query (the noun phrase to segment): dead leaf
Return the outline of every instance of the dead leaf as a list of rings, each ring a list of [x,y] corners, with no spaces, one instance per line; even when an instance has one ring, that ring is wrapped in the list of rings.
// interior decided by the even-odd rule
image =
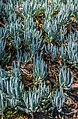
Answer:
[[[28,115],[26,115],[25,114],[24,119],[28,119]]]
[[[74,83],[76,84],[72,84],[72,88],[74,88],[78,89],[78,84]]]
[[[69,19],[70,21],[75,22],[76,22],[76,18],[73,16],[72,15]]]

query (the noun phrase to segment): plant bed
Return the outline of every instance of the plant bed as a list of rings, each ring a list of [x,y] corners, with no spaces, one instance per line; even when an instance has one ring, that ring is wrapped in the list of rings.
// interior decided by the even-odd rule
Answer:
[[[8,119],[42,119],[71,119],[78,118],[78,61],[78,8],[77,10],[78,3],[72,0],[66,1],[59,0],[59,1],[55,0],[51,3],[47,0],[28,0],[30,1],[24,0],[14,0],[16,1],[10,0],[1,0],[0,3],[0,110],[1,118]]]

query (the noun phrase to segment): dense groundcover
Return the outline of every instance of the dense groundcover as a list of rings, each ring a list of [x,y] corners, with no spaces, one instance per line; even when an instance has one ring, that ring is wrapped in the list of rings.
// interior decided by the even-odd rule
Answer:
[[[78,0],[0,0],[0,119],[78,119]]]

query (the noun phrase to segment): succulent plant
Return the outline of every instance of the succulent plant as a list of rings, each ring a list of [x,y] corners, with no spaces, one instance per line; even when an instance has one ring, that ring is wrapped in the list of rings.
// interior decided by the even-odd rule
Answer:
[[[77,40],[77,36],[76,36],[73,34],[71,34],[70,36],[69,34],[67,46],[62,45],[60,49],[59,48],[62,58],[63,56],[64,61],[65,60],[70,64],[76,65],[78,62],[78,47]],[[77,35],[77,34],[76,33],[76,35]],[[72,37],[72,35],[73,35],[73,36]],[[76,40],[75,41],[75,39],[76,39]]]
[[[70,72],[69,68],[67,69],[64,67],[62,67],[60,71],[59,78],[59,86],[62,87],[62,88],[67,90],[70,89],[74,79],[73,73]]]
[[[45,76],[46,78],[47,70],[47,66],[41,56],[40,54],[40,58],[38,55],[36,55],[33,60],[34,62],[34,66],[33,75],[35,79],[35,80],[39,82],[40,80],[44,80]]]
[[[6,41],[2,39],[0,39],[0,66],[2,62],[2,66],[4,66],[4,64],[8,62],[11,56],[12,55],[8,52],[7,54],[5,50],[6,45]]]
[[[56,45],[53,46],[53,44],[48,43],[47,47],[45,44],[45,50],[48,55],[51,56],[52,60],[54,60],[58,55],[58,49]]]
[[[41,44],[42,43],[42,32],[40,33],[39,32],[35,32],[33,36],[35,37],[32,39],[32,43],[30,48],[31,48],[30,50],[31,50],[31,51],[33,55],[37,54],[39,50],[40,50]],[[35,35],[35,36],[34,36]]]
[[[6,41],[2,40],[0,40],[0,57],[3,52],[4,52],[6,44]]]
[[[62,88],[60,88],[60,90],[57,89],[53,98],[52,102],[54,105],[54,107],[56,107],[59,113],[61,111],[63,106],[65,102],[65,96]]]

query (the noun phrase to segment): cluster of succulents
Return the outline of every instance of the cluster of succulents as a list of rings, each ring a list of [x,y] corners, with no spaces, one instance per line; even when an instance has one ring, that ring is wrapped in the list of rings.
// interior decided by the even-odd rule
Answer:
[[[33,89],[28,88],[30,89],[27,91],[25,91],[24,86],[21,81],[20,74],[18,76],[19,71],[18,73],[18,68],[20,67],[14,67],[12,72],[7,72],[6,70],[6,72],[2,69],[0,69],[0,94],[1,92],[0,97],[0,102],[3,102],[1,103],[0,104],[0,112],[4,110],[7,106],[11,106],[12,108],[15,107],[17,109],[22,109],[20,110],[27,112],[25,113],[29,113],[34,112],[38,110],[38,105],[39,105],[41,101],[41,97],[44,96],[48,96],[50,92],[49,90],[49,86],[46,86],[45,82],[41,82],[41,85],[40,83],[38,89],[37,87],[33,87]]]
[[[77,41],[76,41],[78,37],[77,36],[76,34],[73,34],[69,35],[67,44],[65,45],[67,46],[62,45],[60,49],[61,53],[61,55],[65,61],[66,59],[69,64],[71,64],[76,65],[78,62],[78,45]],[[73,36],[72,37],[72,35],[73,35]]]
[[[65,66],[67,62],[72,65],[76,66],[78,63],[78,31],[71,25],[74,21],[76,25],[77,23],[78,18],[76,18],[78,4],[76,0],[67,0],[69,1],[56,0],[51,3],[47,0],[28,0],[30,1],[24,0],[8,0],[8,2],[3,4],[3,0],[0,1],[0,7],[1,5],[0,11],[2,14],[6,14],[3,19],[5,23],[4,27],[0,26],[0,66],[1,64],[0,71],[0,111],[2,114],[4,110],[8,107],[14,107],[27,113],[32,113],[40,110],[39,106],[43,102],[42,98],[46,96],[46,99],[50,98],[50,103],[53,105],[52,110],[56,107],[59,111],[63,109],[62,108],[65,102],[66,96],[64,92],[64,90],[68,90],[70,89],[74,79],[73,73],[71,73],[70,69],[65,67]],[[48,85],[46,83],[45,79],[47,75],[48,67],[45,61],[44,60],[43,55],[44,51],[50,56],[51,56],[52,61],[55,61],[57,56],[58,58],[61,56],[63,60],[64,64],[64,66],[59,66],[61,67],[59,73],[58,80],[59,86],[55,91]],[[32,71],[33,82],[37,82],[37,86],[34,85],[27,90],[24,89],[24,85],[22,79],[21,63],[26,65],[29,62],[33,62],[33,73]],[[38,14],[42,14],[40,17],[44,15],[43,14],[44,12],[45,17],[43,18],[44,22],[44,24],[42,24],[41,30],[37,31],[36,25],[37,19],[35,23],[33,18],[36,18]],[[9,61],[13,65],[9,68],[12,69],[7,71],[6,72],[5,67],[9,65]],[[45,39],[43,39],[43,37],[43,29],[46,33]],[[57,45],[57,42],[60,42],[60,46]],[[16,55],[13,58],[12,60],[12,55]],[[68,36],[68,31],[71,31]],[[50,94],[53,92],[53,95]],[[3,13],[2,9],[4,9]],[[40,51],[41,48],[41,53]]]

